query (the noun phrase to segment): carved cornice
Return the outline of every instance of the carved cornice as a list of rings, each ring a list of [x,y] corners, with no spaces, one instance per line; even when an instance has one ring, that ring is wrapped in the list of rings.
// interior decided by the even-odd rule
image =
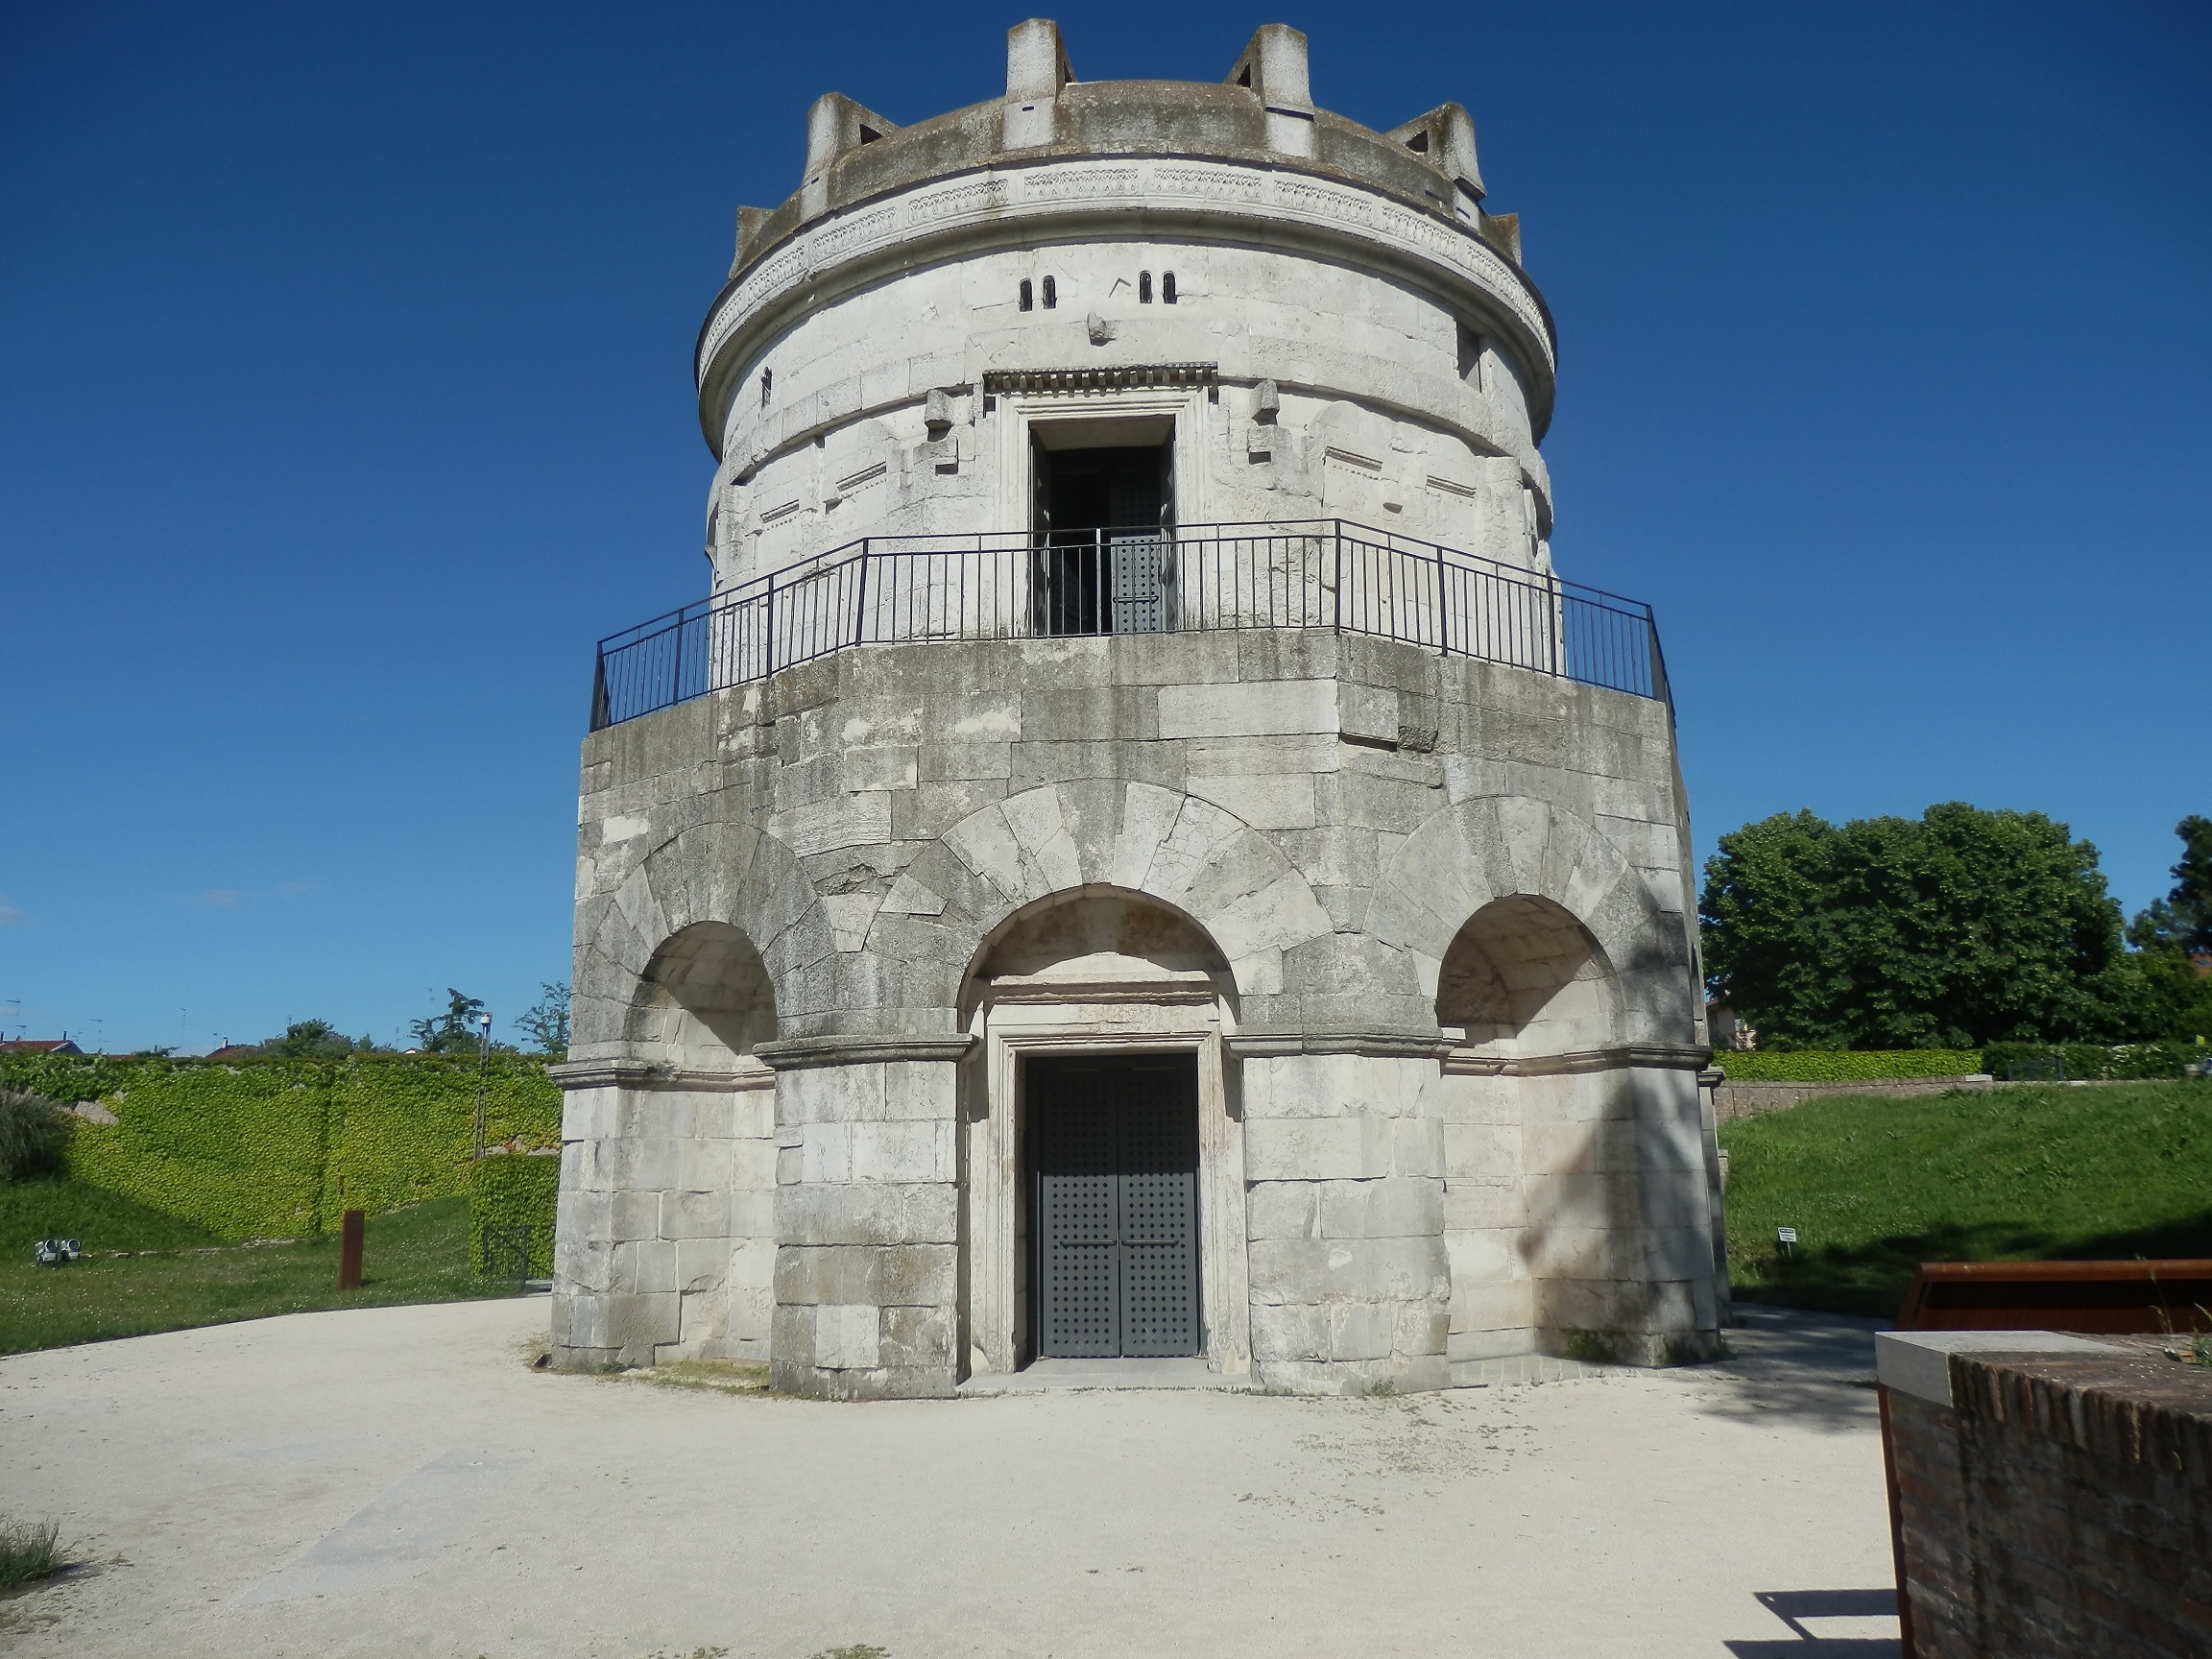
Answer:
[[[1214,388],[1218,382],[1217,363],[1179,363],[1119,367],[1090,367],[988,371],[984,376],[984,391],[990,395],[1078,394],[1110,391],[1172,389],[1196,390]]]
[[[547,1075],[565,1092],[613,1086],[628,1089],[706,1092],[737,1092],[772,1088],[774,1074],[759,1067],[721,1070],[681,1068],[625,1059],[565,1062],[546,1068]]]
[[[709,445],[720,455],[728,382],[757,338],[802,308],[818,307],[844,286],[873,280],[880,271],[910,269],[916,258],[1030,244],[1049,221],[1079,219],[1099,234],[1121,228],[1332,253],[1444,290],[1447,297],[1485,314],[1535,367],[1530,414],[1539,436],[1548,423],[1557,354],[1549,315],[1527,276],[1475,233],[1364,186],[1283,167],[1165,157],[1082,158],[991,167],[934,180],[854,205],[802,229],[741,275],[716,299],[694,352],[702,421]]]
[[[1453,1047],[1453,1041],[1436,1033],[1407,1029],[1350,1028],[1291,1031],[1246,1031],[1225,1038],[1225,1046],[1233,1056],[1242,1059],[1306,1054],[1350,1054],[1383,1057],[1440,1058]]]
[[[1626,1045],[1550,1055],[1513,1056],[1486,1053],[1475,1048],[1454,1046],[1444,1056],[1442,1070],[1446,1074],[1472,1075],[1531,1076],[1593,1073],[1635,1068],[1699,1071],[1707,1065],[1712,1049],[1697,1046]]]
[[[763,1063],[779,1071],[819,1067],[898,1062],[956,1062],[964,1057],[976,1040],[970,1034],[948,1035],[836,1035],[779,1040],[758,1045],[755,1052]]]

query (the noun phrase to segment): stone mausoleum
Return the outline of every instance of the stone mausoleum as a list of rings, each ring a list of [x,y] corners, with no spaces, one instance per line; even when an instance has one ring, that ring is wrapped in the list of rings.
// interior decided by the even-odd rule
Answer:
[[[1553,573],[1551,484],[1539,450],[1554,399],[1555,335],[1511,217],[1488,213],[1469,114],[1449,104],[1381,132],[1315,108],[1303,35],[1264,26],[1219,84],[1079,81],[1053,23],[1010,31],[1005,96],[903,128],[836,93],[811,107],[805,177],[780,207],[739,210],[734,261],[696,347],[700,418],[718,465],[706,513],[707,597],[602,643],[582,771],[574,988],[553,1320],[563,1363],[765,1360],[779,1387],[833,1397],[934,1396],[1044,1360],[1186,1357],[1228,1378],[1306,1391],[1435,1388],[1532,1352],[1663,1363],[1714,1351],[1726,1295],[1685,805],[1667,686],[1649,610]]]

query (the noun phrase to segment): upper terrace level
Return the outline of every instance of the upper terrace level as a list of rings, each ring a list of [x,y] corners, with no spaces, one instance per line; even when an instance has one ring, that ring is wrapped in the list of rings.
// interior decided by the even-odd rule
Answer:
[[[594,731],[850,648],[938,640],[1015,639],[1245,629],[1326,629],[1401,640],[1433,651],[1665,701],[1669,691],[1650,606],[1549,576],[1350,522],[1334,520],[865,539],[611,636],[598,646],[590,714]]]

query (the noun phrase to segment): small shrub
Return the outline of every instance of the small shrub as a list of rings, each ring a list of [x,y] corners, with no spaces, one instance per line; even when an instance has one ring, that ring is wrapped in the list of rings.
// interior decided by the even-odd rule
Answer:
[[[59,1547],[59,1523],[46,1522],[0,1525],[0,1589],[49,1576],[65,1565]]]
[[[53,1172],[59,1168],[74,1119],[60,1105],[37,1094],[19,1090],[0,1090],[0,1178],[18,1179]]]

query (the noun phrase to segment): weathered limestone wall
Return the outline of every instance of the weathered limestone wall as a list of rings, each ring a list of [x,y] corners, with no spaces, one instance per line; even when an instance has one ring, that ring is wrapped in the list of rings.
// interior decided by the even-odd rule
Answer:
[[[1663,704],[1363,637],[1315,632],[1145,636],[867,647],[596,733],[587,747],[580,854],[575,1067],[697,1066],[719,1028],[733,1068],[775,1068],[776,1204],[730,1233],[731,1260],[775,1252],[774,1366],[788,1386],[843,1394],[943,1392],[973,1360],[963,1334],[974,1233],[961,1225],[960,1064],[980,1040],[976,972],[1012,918],[1073,894],[1122,894],[1189,919],[1222,961],[1220,1085],[1243,1162],[1252,1364],[1261,1378],[1301,1387],[1431,1386],[1486,1356],[1593,1340],[1649,1360],[1697,1351],[1717,1331],[1709,1147],[1694,1079],[1702,1058],[1669,720]],[[757,1325],[712,1327],[710,1282],[684,1278],[664,1220],[694,1175],[627,1143],[675,1094],[628,1087],[574,1113],[563,1293],[577,1355],[756,1351]],[[1440,1024],[1438,992],[1473,918],[1504,914],[1487,939],[1504,1024]],[[691,943],[715,926],[772,986],[773,1041],[737,966],[711,967]]]
[[[574,1351],[571,1364],[641,1363],[696,1358],[766,1363],[769,1354],[776,1158],[773,1095],[764,1075],[717,1079],[707,1088],[626,1087],[612,1080],[580,1087],[574,1074],[566,1082],[553,1326],[555,1344]]]

